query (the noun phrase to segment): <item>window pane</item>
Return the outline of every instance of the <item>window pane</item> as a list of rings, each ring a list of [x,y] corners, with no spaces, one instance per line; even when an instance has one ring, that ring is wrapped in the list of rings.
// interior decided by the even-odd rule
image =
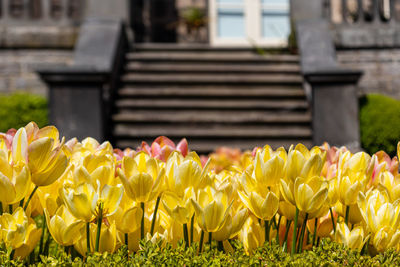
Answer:
[[[217,3],[220,4],[243,4],[244,0],[217,0]]]
[[[244,14],[243,10],[239,9],[218,9],[218,36],[224,38],[239,38],[245,36],[245,25]]]
[[[264,38],[273,38],[286,39],[290,32],[289,4],[289,0],[262,0],[262,34]]]
[[[290,25],[289,18],[287,15],[283,14],[277,14],[263,13],[262,20],[262,33],[264,38],[276,38],[285,39],[290,33]]]

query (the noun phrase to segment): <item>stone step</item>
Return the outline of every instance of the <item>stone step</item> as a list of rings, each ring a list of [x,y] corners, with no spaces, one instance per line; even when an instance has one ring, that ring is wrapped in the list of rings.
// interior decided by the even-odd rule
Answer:
[[[161,114],[159,111],[139,110],[132,113],[119,113],[112,116],[114,123],[126,123],[137,124],[143,123],[154,124],[158,123],[179,124],[208,124],[212,123],[227,124],[293,124],[311,124],[311,114],[308,112],[279,112],[247,111],[214,111],[214,112],[205,110],[195,111],[185,111],[181,112],[173,111],[163,111]]]
[[[257,53],[257,49],[253,48],[245,47],[223,46],[211,46],[208,44],[204,44],[198,43],[194,44],[184,43],[135,43],[131,48],[131,52],[155,52],[153,53],[162,52],[183,52],[181,53],[190,52],[208,52],[231,53],[245,52],[250,53]],[[287,49],[277,48],[270,48],[266,49],[261,49],[267,54],[290,54]]]
[[[281,64],[269,65],[253,64],[220,65],[207,63],[201,64],[191,64],[183,63],[179,64],[173,63],[154,63],[132,62],[128,62],[125,68],[125,72],[132,72],[137,73],[141,72],[160,73],[250,73],[254,74],[259,73],[277,73],[300,74],[300,66],[297,64]]]
[[[277,101],[271,100],[243,100],[227,99],[223,101],[214,99],[210,100],[186,100],[182,101],[181,99],[122,99],[116,101],[116,107],[120,109],[155,109],[159,110],[166,109],[180,110],[184,109],[191,110],[201,109],[220,110],[279,110],[283,111],[288,110],[308,110],[308,103],[304,100],[281,100]]]
[[[302,143],[311,149],[312,143],[311,139],[289,139],[291,138],[281,139],[256,138],[246,139],[245,138],[239,139],[206,139],[201,139],[189,138],[188,140],[190,151],[195,151],[199,154],[207,154],[216,150],[218,147],[225,146],[232,148],[238,148],[244,151],[247,150],[253,150],[254,147],[262,147],[267,144],[271,146],[274,149],[281,147],[288,149],[291,145],[295,145],[299,143]],[[142,140],[133,138],[128,140],[126,139],[119,139],[116,143],[116,147],[120,148],[124,148],[128,147],[136,149],[141,144]],[[154,139],[143,139],[150,144]],[[179,142],[180,138],[172,138],[175,143]]]
[[[165,84],[230,84],[276,84],[283,85],[292,84],[301,85],[303,81],[302,76],[298,75],[272,74],[256,75],[258,74],[197,74],[193,75],[187,74],[138,74],[130,73],[122,76],[121,79],[123,83],[158,84],[160,83]]]
[[[295,88],[281,87],[273,87],[255,88],[251,87],[240,89],[232,87],[234,88],[200,87],[195,88],[177,87],[154,88],[148,87],[124,87],[118,90],[118,94],[121,98],[126,97],[141,97],[139,98],[148,97],[155,98],[172,97],[207,97],[211,98],[218,97],[224,97],[233,98],[231,97],[250,98],[305,98],[305,91],[300,87]]]
[[[126,57],[127,61],[135,61],[158,62],[200,62],[227,63],[260,63],[264,64],[289,63],[299,63],[299,57],[296,55],[291,55],[283,54],[273,55],[271,54],[263,55],[244,53],[230,53],[210,52],[202,53],[194,52],[190,52],[184,53],[180,52],[161,52],[157,53],[151,52],[139,52],[137,53],[133,52],[127,53]]]
[[[241,126],[243,127],[216,124],[212,125],[179,125],[181,126],[173,125],[157,124],[143,125],[116,124],[114,130],[114,136],[119,137],[153,137],[155,138],[161,135],[178,138],[183,137],[201,137],[214,138],[212,137],[221,138],[248,138],[252,137],[259,138],[311,138],[312,134],[309,126],[272,126],[266,125],[252,126]]]

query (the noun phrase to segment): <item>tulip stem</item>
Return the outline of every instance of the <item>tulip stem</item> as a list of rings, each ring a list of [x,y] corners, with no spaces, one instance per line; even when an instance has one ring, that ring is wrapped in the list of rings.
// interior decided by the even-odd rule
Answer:
[[[145,203],[143,202],[140,203],[141,207],[141,208],[143,212],[142,211],[141,227],[141,234],[140,236],[141,240],[144,239],[144,229],[145,231],[144,227],[146,226],[144,226],[145,222],[144,224],[145,214]]]
[[[188,248],[189,244],[189,237],[187,224],[183,224],[183,229],[184,239],[186,244],[186,248]]]
[[[38,257],[39,256],[43,254],[44,246],[44,238],[46,230],[46,222],[47,224],[45,217],[43,216],[42,233],[40,240],[39,251]]]
[[[281,222],[282,216],[279,216],[277,227],[276,231],[277,230],[276,238],[276,242],[279,246],[279,240],[280,242],[279,237],[279,230]]]
[[[299,214],[299,210],[296,206],[296,210],[294,222],[294,227],[292,237],[292,242],[291,255],[294,255],[296,248],[297,231],[298,219]]]
[[[128,233],[126,233],[124,234],[125,240],[125,244],[128,248]]]
[[[200,240],[199,247],[199,253],[201,253],[202,252],[202,248],[204,240],[204,230],[201,230]]]
[[[190,242],[192,245],[193,241],[194,227],[194,215],[195,217],[194,213],[191,219],[190,234]]]
[[[363,255],[367,255],[368,249],[370,238],[369,236],[368,239],[364,244],[361,250],[360,254]]]
[[[209,244],[211,250],[212,242],[212,232],[209,232]]]
[[[24,208],[24,210],[25,212],[34,194],[38,188],[37,184],[29,196],[27,202],[26,201]]]
[[[317,233],[318,219],[319,218],[315,218],[314,229],[312,244],[312,246],[315,246],[316,237]]]
[[[87,241],[86,239],[87,243],[86,241],[87,247],[87,254],[90,253],[90,222],[87,222],[86,225],[86,237]]]
[[[99,215],[97,225],[96,243],[95,246],[95,252],[99,252],[99,248],[100,240],[101,231],[103,216],[103,203],[100,202],[99,207]]]
[[[218,241],[218,248],[217,246],[218,250],[218,251],[225,252],[223,244],[223,241]]]
[[[50,235],[48,232],[46,239],[45,245],[44,246],[43,255],[49,256],[48,255],[49,253],[49,249],[51,241]]]
[[[301,230],[299,242],[297,252],[300,253],[302,252],[303,244],[303,243],[305,232],[307,225],[308,218],[309,214],[307,212],[304,220],[303,223]]]
[[[283,251],[286,252],[287,250],[287,240],[291,224],[292,221],[291,220],[287,220],[286,223],[286,229],[284,239],[283,247]]]
[[[161,197],[159,195],[157,198],[155,207],[153,215],[151,227],[151,231],[150,232],[151,236],[153,236],[155,225],[157,213]]]
[[[266,220],[264,221],[265,233],[265,242],[269,243],[270,229],[270,225],[271,227],[270,221]]]
[[[348,227],[348,223],[349,215],[350,207],[348,204],[346,207],[345,222],[345,223]]]
[[[336,228],[335,221],[332,208],[330,206],[329,211],[330,209],[330,213],[333,229],[335,234],[336,231]]]

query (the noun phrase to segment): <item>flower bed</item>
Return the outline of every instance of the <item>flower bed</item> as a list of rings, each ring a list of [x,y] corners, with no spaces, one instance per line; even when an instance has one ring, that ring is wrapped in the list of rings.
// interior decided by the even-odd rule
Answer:
[[[80,142],[75,139],[65,142],[55,127],[38,128],[36,124],[31,123],[26,126],[0,135],[0,192],[1,210],[0,225],[3,252],[0,257],[3,261],[15,260],[20,263],[42,263],[66,264],[82,262],[104,264],[158,264],[164,261],[171,265],[236,264],[335,264],[341,265],[397,263],[400,237],[400,183],[397,158],[391,158],[382,151],[372,155],[362,152],[354,154],[344,148],[330,147],[326,144],[310,150],[301,144],[285,149],[272,150],[268,145],[245,152],[222,147],[209,156],[200,156],[190,150],[185,139],[176,145],[166,137],[159,137],[150,145],[143,143],[137,150],[127,149],[123,150],[115,149],[107,142],[100,144],[90,137]]]

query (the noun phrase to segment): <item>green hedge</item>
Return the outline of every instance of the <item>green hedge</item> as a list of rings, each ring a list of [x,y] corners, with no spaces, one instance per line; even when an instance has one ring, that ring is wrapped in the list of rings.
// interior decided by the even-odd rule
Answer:
[[[169,245],[163,246],[149,242],[141,242],[142,250],[137,253],[128,255],[125,247],[121,248],[117,253],[111,254],[98,254],[90,255],[86,260],[79,257],[73,258],[65,253],[59,248],[52,249],[48,257],[42,256],[39,263],[34,266],[142,266],[250,266],[383,266],[400,266],[400,254],[392,250],[387,251],[374,257],[368,256],[349,250],[343,245],[332,242],[328,239],[322,239],[320,245],[312,250],[303,252],[292,257],[287,253],[283,252],[281,247],[275,244],[269,245],[265,245],[259,248],[251,255],[246,255],[240,242],[231,242],[236,250],[231,253],[225,253],[216,249],[215,244],[211,250],[207,244],[204,251],[199,256],[197,252],[197,243],[186,249],[181,241],[177,248],[173,248]],[[19,266],[29,265],[29,259],[27,262],[17,261],[9,261],[5,252],[0,252],[0,260],[3,266],[13,265]]]
[[[360,102],[360,120],[361,142],[362,147],[370,154],[375,153],[380,150],[383,150],[392,156],[396,155],[396,150],[397,142],[400,141],[400,101],[393,99],[389,97],[377,94],[371,94],[362,98]]]
[[[44,97],[27,93],[15,93],[10,95],[0,95],[0,132],[5,132],[12,127],[17,129],[24,126],[30,122],[35,121],[40,128],[48,124],[48,112],[47,101]]]

